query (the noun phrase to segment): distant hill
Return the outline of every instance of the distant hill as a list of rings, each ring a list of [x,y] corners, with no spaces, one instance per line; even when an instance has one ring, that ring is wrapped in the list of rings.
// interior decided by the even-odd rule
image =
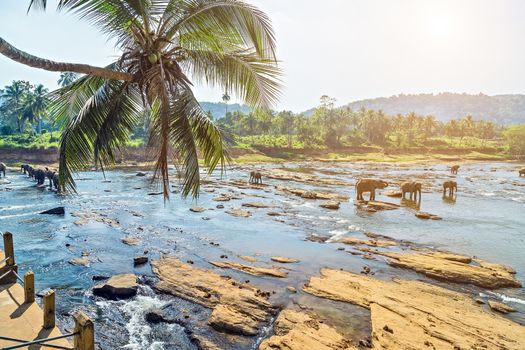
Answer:
[[[406,114],[413,111],[419,114],[435,116],[438,120],[445,121],[456,118],[460,118],[470,113],[476,119],[490,120],[502,124],[508,124],[525,123],[525,95],[518,94],[514,95],[500,95],[490,96],[482,94],[475,95],[452,93],[441,93],[439,94],[426,94],[406,95],[402,94],[386,98],[385,97],[368,99],[352,102],[343,107],[349,107],[353,110],[357,110],[364,107],[368,109],[381,110],[388,114],[394,115],[399,113]],[[311,114],[314,110],[308,110],[305,114]]]
[[[226,104],[217,102],[199,102],[203,110],[207,112],[211,112],[211,113],[215,119],[219,119],[224,117],[226,112]],[[250,106],[242,105],[235,103],[237,104],[227,104],[227,111],[229,112],[240,111],[244,113],[249,113],[251,110]]]

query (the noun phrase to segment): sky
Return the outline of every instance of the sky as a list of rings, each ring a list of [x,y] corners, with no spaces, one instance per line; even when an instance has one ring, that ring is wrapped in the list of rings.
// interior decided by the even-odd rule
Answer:
[[[278,58],[283,72],[283,92],[276,109],[284,109],[300,112],[319,104],[319,97],[325,94],[337,99],[339,105],[360,99],[411,93],[428,93],[451,92],[495,95],[525,93],[525,46],[522,41],[525,30],[525,1],[520,0],[249,0],[270,16],[276,33]],[[32,12],[26,15],[28,0],[0,0],[0,36],[18,48],[44,58],[103,66],[118,56],[118,52],[97,29],[67,13],[56,13],[53,7],[45,13]],[[26,67],[0,55],[0,88],[19,78],[42,84],[52,89],[56,87],[59,74]],[[195,86],[195,93],[200,101],[220,101],[223,92],[203,86]]]

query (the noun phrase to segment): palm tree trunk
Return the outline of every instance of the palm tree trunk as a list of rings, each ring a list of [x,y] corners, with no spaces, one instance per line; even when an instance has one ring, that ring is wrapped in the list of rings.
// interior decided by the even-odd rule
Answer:
[[[84,74],[93,75],[108,79],[126,81],[133,81],[133,76],[128,73],[116,71],[110,69],[92,66],[84,64],[80,64],[57,62],[34,56],[27,53],[16,48],[0,37],[0,54],[1,54],[15,61],[31,67],[38,68],[50,71],[65,72],[75,72]]]

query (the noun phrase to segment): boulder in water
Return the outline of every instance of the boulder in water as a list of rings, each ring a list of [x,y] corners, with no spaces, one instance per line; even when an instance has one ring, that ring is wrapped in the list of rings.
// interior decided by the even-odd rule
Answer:
[[[93,295],[104,297],[104,298],[113,300],[124,299],[130,298],[136,295],[138,287],[137,281],[137,277],[133,274],[123,274],[119,275],[116,275],[112,277],[104,283],[96,286],[93,289]]]
[[[65,209],[62,205],[61,207],[58,207],[41,212],[40,214],[53,215],[65,215]]]
[[[137,172],[136,176],[143,177],[147,175],[145,172]]]

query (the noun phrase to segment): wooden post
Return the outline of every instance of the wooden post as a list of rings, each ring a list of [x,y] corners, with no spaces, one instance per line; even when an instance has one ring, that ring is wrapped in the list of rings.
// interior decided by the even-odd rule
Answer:
[[[87,315],[81,311],[74,314],[75,326],[74,332],[77,333],[74,338],[74,348],[80,350],[94,350],[94,325]]]
[[[42,316],[44,317],[43,322],[43,328],[47,329],[55,327],[55,293],[53,290],[49,290],[43,297],[43,311],[44,315]]]
[[[8,266],[12,266],[15,265],[14,249],[12,233],[6,231],[3,235],[4,246],[5,256],[6,258],[10,258],[4,263]]]
[[[35,300],[34,278],[34,274],[31,270],[24,275],[24,287],[25,303],[33,303]]]

